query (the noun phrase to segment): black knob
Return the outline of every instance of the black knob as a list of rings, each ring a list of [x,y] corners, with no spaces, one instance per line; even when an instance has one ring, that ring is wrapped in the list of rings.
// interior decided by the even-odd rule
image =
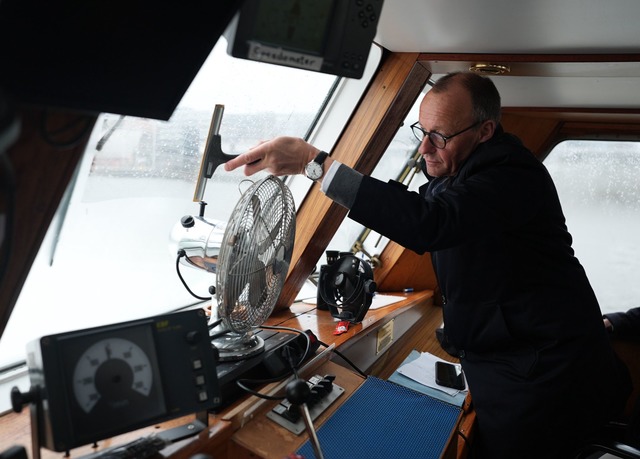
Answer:
[[[323,397],[327,395],[328,392],[326,388],[320,383],[316,384],[311,387],[311,399],[315,401],[316,401]]]
[[[195,344],[197,343],[201,340],[202,336],[200,332],[196,330],[193,330],[186,333],[186,339],[189,344]]]
[[[367,280],[366,282],[365,280],[364,286],[365,292],[369,294],[372,294],[376,291],[377,287],[377,283],[371,280]]]
[[[310,395],[310,389],[306,381],[299,379],[295,379],[287,385],[286,389],[287,399],[291,404],[295,405],[299,405],[306,402]]]
[[[320,381],[319,384],[324,389],[325,393],[330,393],[333,389],[333,382],[327,379],[324,379]]]
[[[300,419],[301,415],[300,410],[298,405],[290,405],[287,409],[283,415],[285,418],[294,423],[295,423]]]
[[[32,386],[27,393],[21,392],[18,387],[14,386],[11,390],[11,402],[13,411],[17,413],[21,412],[24,405],[31,403],[36,403],[39,399],[39,391],[37,387]]]
[[[333,382],[335,379],[335,375],[328,374],[323,377],[319,382],[320,385],[323,386],[327,393],[330,393],[333,389]]]
[[[320,400],[321,396],[321,393],[316,386],[310,388],[310,394],[308,400],[308,404],[311,405],[315,404],[316,402]]]
[[[181,218],[181,225],[185,228],[190,228],[194,226],[195,222],[194,218],[190,215],[186,215]]]

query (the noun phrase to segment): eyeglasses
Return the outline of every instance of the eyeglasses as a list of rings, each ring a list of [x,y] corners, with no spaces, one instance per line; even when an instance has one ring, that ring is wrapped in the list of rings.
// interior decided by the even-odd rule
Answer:
[[[458,132],[448,136],[445,136],[437,132],[429,132],[425,130],[419,126],[419,121],[410,126],[416,138],[421,142],[423,141],[425,137],[428,137],[431,144],[436,148],[441,149],[445,149],[447,141],[481,124],[481,120],[472,125]]]

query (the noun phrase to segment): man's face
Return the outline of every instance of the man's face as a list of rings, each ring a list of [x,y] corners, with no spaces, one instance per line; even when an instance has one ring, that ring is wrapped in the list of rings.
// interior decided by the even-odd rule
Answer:
[[[471,126],[477,121],[473,115],[471,98],[466,89],[459,85],[455,85],[443,93],[427,93],[421,103],[419,114],[419,121],[422,128],[429,132],[438,132],[446,137],[457,133]],[[427,135],[421,143],[418,150],[426,164],[428,174],[434,177],[449,176],[455,175],[463,163],[480,142],[487,140],[485,122],[462,133],[446,141],[446,146],[442,149],[436,148],[429,140]]]

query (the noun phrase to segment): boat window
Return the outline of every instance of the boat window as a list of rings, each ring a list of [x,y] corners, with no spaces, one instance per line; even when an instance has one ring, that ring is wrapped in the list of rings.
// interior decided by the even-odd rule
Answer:
[[[625,310],[640,304],[640,285],[637,281],[640,276],[640,189],[640,143],[616,141],[565,141],[555,147],[544,162],[555,182],[565,214],[569,231],[573,237],[575,254],[584,267],[597,296],[603,313]]]
[[[413,134],[409,126],[417,121],[420,103],[425,94],[421,94],[414,104],[382,157],[372,173],[371,176],[386,182],[391,179],[399,181],[407,185],[410,190],[416,190],[427,181],[425,176],[419,169],[416,162],[420,156],[417,151],[420,143]],[[366,259],[373,259],[374,264],[389,241],[387,238],[374,231],[369,229],[346,217],[328,246],[328,250],[347,252],[351,251]],[[326,263],[326,253],[320,259],[316,272],[319,273],[319,266]]]
[[[239,154],[263,140],[282,135],[309,138],[336,87],[345,92],[343,81],[331,75],[231,58],[226,53],[226,42],[221,38],[168,122],[103,113],[98,119],[82,162],[44,241],[0,342],[0,369],[24,360],[26,342],[48,334],[135,319],[191,306],[200,302],[184,288],[176,271],[176,252],[171,250],[170,232],[185,214],[198,215],[199,205],[194,199],[196,181],[215,106],[225,105],[219,132],[223,151],[228,154]],[[207,183],[203,199],[206,203],[205,214],[208,218],[226,221],[248,183],[241,170],[229,174],[220,168]],[[208,287],[215,284],[215,275],[180,265],[180,272],[192,291],[199,296],[209,297]],[[348,118],[378,63],[373,61],[363,79],[354,82],[360,94],[341,97],[353,101],[350,108],[341,105],[342,117]],[[336,127],[332,135],[324,134],[324,148],[329,148],[341,132]]]

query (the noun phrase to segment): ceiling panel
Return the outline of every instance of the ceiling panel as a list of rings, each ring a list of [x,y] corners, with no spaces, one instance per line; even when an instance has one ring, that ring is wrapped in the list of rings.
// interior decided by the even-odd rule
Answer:
[[[405,52],[454,53],[628,53],[640,51],[640,29],[638,22],[640,15],[640,0],[538,0],[532,1],[496,0],[385,0],[375,41],[391,51]]]
[[[386,49],[398,52],[419,52],[428,54],[426,64],[434,74],[434,79],[440,74],[458,70],[468,70],[471,65],[479,62],[504,64],[510,68],[509,76],[495,76],[494,80],[501,91],[504,106],[565,107],[600,109],[640,109],[640,0],[547,0],[525,1],[499,0],[385,0],[375,41]],[[469,53],[484,54],[487,59],[479,61]]]

